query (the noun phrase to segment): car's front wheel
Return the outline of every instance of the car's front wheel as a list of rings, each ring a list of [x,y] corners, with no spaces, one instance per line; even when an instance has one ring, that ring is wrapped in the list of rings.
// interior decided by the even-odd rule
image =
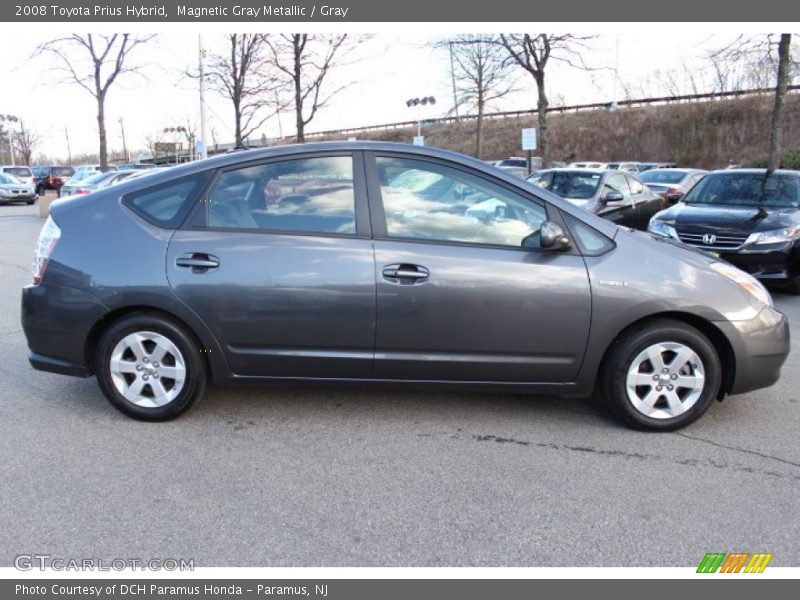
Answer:
[[[205,391],[207,376],[205,365],[193,336],[182,326],[170,319],[154,313],[136,313],[122,318],[110,326],[101,337],[95,356],[95,372],[101,389],[112,405],[128,416],[142,420],[161,421],[175,418],[187,410]]]
[[[600,383],[602,393],[613,413],[628,425],[640,429],[660,431],[671,431],[685,426],[699,418],[717,396],[721,385],[721,363],[715,348],[703,333],[683,322],[664,319],[647,323],[626,333],[615,342],[604,362]]]

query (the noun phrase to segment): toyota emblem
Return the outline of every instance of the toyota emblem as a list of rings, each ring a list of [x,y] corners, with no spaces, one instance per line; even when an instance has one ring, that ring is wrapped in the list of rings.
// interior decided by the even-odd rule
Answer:
[[[712,234],[704,234],[702,240],[704,244],[709,245],[713,245],[716,241],[716,235]]]

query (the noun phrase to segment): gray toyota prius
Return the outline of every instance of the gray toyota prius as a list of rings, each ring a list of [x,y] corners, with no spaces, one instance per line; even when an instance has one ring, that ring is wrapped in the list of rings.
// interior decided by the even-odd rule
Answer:
[[[203,395],[207,384],[282,380],[450,384],[564,396],[589,396],[597,389],[621,421],[640,429],[673,430],[698,419],[715,399],[773,385],[790,350],[786,316],[774,309],[769,293],[753,277],[716,258],[667,239],[616,226],[538,187],[476,160],[447,151],[390,143],[351,142],[296,145],[240,152],[188,164],[82,196],[54,202],[35,249],[33,281],[22,293],[22,320],[33,368],[80,377],[94,376],[112,405],[131,417],[156,421],[177,417]]]

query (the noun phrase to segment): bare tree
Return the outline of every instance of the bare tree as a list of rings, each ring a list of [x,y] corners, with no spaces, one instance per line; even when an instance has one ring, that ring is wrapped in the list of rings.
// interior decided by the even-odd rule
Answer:
[[[321,109],[325,107],[334,96],[346,88],[349,84],[343,84],[323,94],[323,86],[328,76],[336,67],[341,66],[345,57],[359,40],[347,34],[323,35],[295,33],[297,34],[275,34],[267,37],[270,64],[280,72],[291,96],[290,104],[294,105],[297,143],[305,142],[305,128]]]
[[[484,113],[491,103],[513,92],[513,83],[507,59],[507,53],[494,36],[482,34],[463,34],[444,40],[435,45],[449,49],[453,63],[453,73],[456,89],[456,107],[467,106],[475,110],[477,114],[475,148],[475,156],[480,159],[482,155],[483,138],[482,134]]]
[[[770,142],[768,166],[769,171],[774,170],[780,166],[782,143],[782,120],[784,99],[788,89],[791,67],[791,34],[783,33],[780,38],[778,49],[778,60],[776,90],[770,132]]]
[[[130,64],[131,51],[155,38],[154,34],[139,36],[128,34],[72,34],[65,37],[53,39],[38,46],[33,55],[52,55],[56,57],[66,80],[78,85],[87,91],[95,98],[97,105],[97,118],[99,138],[99,158],[102,171],[108,169],[108,154],[105,121],[105,104],[110,87],[122,76],[129,73],[140,72],[140,68]]]
[[[245,146],[245,140],[276,114],[277,110],[273,102],[267,99],[274,97],[273,91],[279,83],[268,61],[266,39],[266,34],[228,34],[226,52],[212,55],[206,71],[206,75],[210,88],[231,101],[234,111],[235,146],[240,148]]]
[[[18,131],[13,134],[13,144],[19,154],[23,160],[22,164],[30,165],[33,154],[40,146],[42,141],[41,136],[29,129],[25,129],[24,121],[20,118]]]
[[[791,43],[793,34],[785,33],[780,35],[772,34],[751,36],[741,35],[718,50],[709,53],[709,57],[712,61],[721,60],[737,66],[746,73],[743,80],[748,87],[765,88],[774,87],[774,102],[771,122],[768,164],[768,170],[775,170],[780,164],[781,158],[783,106],[788,87],[798,69],[799,58],[793,55]]]
[[[550,155],[547,118],[548,100],[546,86],[546,68],[551,59],[574,67],[587,68],[580,53],[585,41],[590,38],[572,34],[526,33],[524,34],[500,34],[500,42],[508,53],[510,60],[517,64],[531,75],[536,83],[537,91],[538,140],[541,151],[543,167],[549,166]]]

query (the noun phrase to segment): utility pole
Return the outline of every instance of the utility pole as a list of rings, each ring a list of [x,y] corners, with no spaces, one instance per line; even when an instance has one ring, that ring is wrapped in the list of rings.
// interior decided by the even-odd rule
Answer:
[[[120,117],[118,121],[120,125],[121,129],[122,142],[123,146],[123,152],[125,159],[125,163],[130,162],[130,156],[129,158],[126,142],[125,132],[124,128],[123,117]]]
[[[72,164],[72,160],[70,144],[69,135],[67,127],[65,125],[64,132],[65,130],[65,135],[68,154],[68,164],[70,165]]]
[[[202,42],[202,36],[198,34],[199,58],[199,85],[200,107],[200,135],[201,147],[200,158],[205,160],[208,156],[206,138],[207,140],[206,121],[205,90],[205,72],[204,68],[205,52]]]
[[[455,117],[457,121],[459,120],[458,103],[456,84],[454,69],[453,44],[453,40],[448,43],[449,47],[451,76],[454,104],[454,111]]]

